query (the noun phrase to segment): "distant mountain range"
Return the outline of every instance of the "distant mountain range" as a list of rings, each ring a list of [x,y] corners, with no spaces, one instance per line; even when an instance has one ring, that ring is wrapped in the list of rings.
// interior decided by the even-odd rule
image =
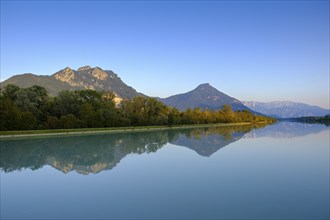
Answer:
[[[279,118],[288,118],[312,116],[323,116],[329,114],[329,110],[323,109],[317,106],[311,106],[306,104],[287,101],[283,102],[279,101],[266,103],[249,101],[242,102],[235,98],[221,92],[207,83],[198,86],[194,89],[186,93],[174,95],[166,98],[156,98],[165,104],[176,108],[182,111],[187,109],[200,107],[204,109],[216,110],[220,109],[225,105],[230,105],[234,111],[241,110],[248,110],[254,113],[259,113]],[[138,92],[133,88],[125,84],[117,74],[110,70],[104,70],[98,67],[83,66],[75,70],[67,67],[49,76],[42,76],[29,73],[14,76],[0,83],[0,87],[10,84],[13,84],[23,88],[30,87],[34,85],[44,86],[51,96],[56,96],[61,90],[75,90],[90,89],[100,91],[113,91],[118,98],[114,100],[118,103],[123,99],[131,99],[137,96],[147,96]]]
[[[124,99],[130,99],[134,97],[139,95],[144,96],[143,94],[139,93],[134,89],[123,82],[113,71],[109,70],[104,70],[98,67],[93,68],[89,66],[85,66],[74,70],[68,67],[64,68],[64,69],[57,72],[50,76],[43,76],[35,75],[31,73],[27,73],[19,75],[16,75],[1,83],[0,86],[2,87],[8,84],[13,84],[19,86],[23,88],[30,87],[34,85],[38,85],[44,87],[48,91],[51,96],[57,95],[60,91],[65,90],[75,90],[90,89],[100,91],[113,91],[117,97]]]
[[[203,109],[217,110],[222,108],[225,105],[230,105],[233,110],[247,110],[252,111],[238,100],[223,93],[218,90],[207,83],[200,85],[193,90],[186,93],[171,96],[167,98],[159,98],[159,100],[165,104],[176,108],[182,111],[191,108],[191,109],[199,107]]]
[[[283,101],[265,102],[243,101],[242,103],[254,111],[259,112],[266,115],[272,116],[278,118],[291,118],[311,116],[324,116],[330,114],[330,111],[317,106],[313,106],[301,103],[294,102],[288,101]]]
[[[90,89],[100,91],[113,91],[119,99],[131,99],[137,96],[146,96],[145,94],[139,93],[133,88],[127,85],[111,70],[104,70],[98,67],[93,68],[89,66],[84,66],[74,70],[68,67],[67,67],[57,72],[50,76],[41,76],[30,73],[16,75],[1,83],[0,86],[2,87],[9,84],[13,84],[23,88],[30,87],[34,85],[44,86],[51,96],[56,96],[61,90],[75,90]],[[207,83],[199,85],[196,89],[186,93],[172,96],[167,98],[157,98],[162,102],[167,105],[178,108],[180,110],[185,110],[188,108],[193,108],[200,107],[204,109],[216,110],[221,108],[225,105],[230,105],[233,110],[252,110],[245,106],[238,100],[219,91]]]

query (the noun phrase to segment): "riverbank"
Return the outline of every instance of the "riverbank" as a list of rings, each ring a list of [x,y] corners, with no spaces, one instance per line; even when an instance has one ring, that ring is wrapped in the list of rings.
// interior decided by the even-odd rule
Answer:
[[[179,129],[200,128],[213,127],[236,126],[246,125],[261,124],[265,123],[258,123],[242,122],[240,123],[228,123],[206,124],[179,125],[171,126],[147,126],[125,127],[99,128],[93,128],[71,129],[63,129],[41,130],[37,130],[15,131],[0,131],[0,139],[8,139],[29,137],[52,136],[63,136],[72,135],[95,134],[106,134],[117,133],[136,132],[155,131],[162,130]]]

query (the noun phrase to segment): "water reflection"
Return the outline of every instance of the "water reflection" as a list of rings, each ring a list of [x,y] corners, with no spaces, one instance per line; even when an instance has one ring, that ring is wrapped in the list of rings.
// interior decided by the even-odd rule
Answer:
[[[329,129],[329,127],[323,124],[310,124],[306,123],[290,122],[278,122],[280,123],[273,124],[268,126],[263,129],[254,130],[244,135],[244,137],[249,138],[267,137],[278,138],[287,138],[300,137],[305,136],[311,134],[316,134]]]
[[[65,173],[73,171],[83,174],[97,173],[104,170],[109,170],[113,168],[128,154],[138,154],[155,152],[166,144],[169,143],[186,147],[195,151],[202,156],[209,156],[223,147],[241,138],[246,133],[258,127],[254,126],[231,126],[229,127],[216,127],[191,129],[128,133],[100,135],[92,135],[50,138],[27,139],[21,140],[1,140],[1,148],[0,167],[2,171],[9,172],[26,169],[36,170],[46,165],[49,165]]]
[[[258,127],[248,126],[236,126],[234,127],[213,128],[201,129],[196,129],[192,130],[182,131],[180,133],[176,133],[176,137],[170,141],[173,145],[183,146],[195,151],[197,153],[202,156],[210,156],[217,151],[222,148],[238,140],[244,136],[244,134],[257,129],[252,129]]]
[[[323,125],[294,123],[288,122],[282,122],[259,129],[255,126],[246,126],[214,127],[206,128],[143,132],[100,135],[89,135],[81,136],[42,138],[18,140],[1,140],[0,171],[9,172],[26,169],[36,170],[46,165],[49,165],[65,173],[75,171],[81,174],[99,173],[104,170],[110,170],[116,166],[126,155],[148,153],[155,152],[168,143],[188,148],[203,156],[210,156],[222,148],[242,138],[271,137],[282,138],[300,136],[306,135],[312,133],[317,133],[329,128]]]

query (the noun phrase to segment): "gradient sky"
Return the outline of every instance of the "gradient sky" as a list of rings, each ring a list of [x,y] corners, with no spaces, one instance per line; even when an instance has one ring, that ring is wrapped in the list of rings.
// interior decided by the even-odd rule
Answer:
[[[76,69],[84,65],[98,66],[104,69],[116,72],[126,84],[147,95],[164,97],[192,90],[199,84],[208,82],[219,90],[240,100],[268,101],[288,100],[316,105],[329,109],[329,1],[160,1],[154,2],[146,1],[1,1],[1,77],[2,81],[16,74],[31,72],[40,75],[50,75],[67,66]]]

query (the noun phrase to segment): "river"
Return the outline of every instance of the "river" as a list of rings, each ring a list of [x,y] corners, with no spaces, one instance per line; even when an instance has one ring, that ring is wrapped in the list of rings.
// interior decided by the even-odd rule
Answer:
[[[151,219],[310,219],[329,219],[329,127],[318,124],[307,124],[288,122],[280,122],[266,127],[244,126],[218,127],[161,131],[92,135],[82,135],[62,137],[47,137],[6,140],[1,140],[0,172],[1,176],[1,219],[41,219],[85,218],[92,219]]]

